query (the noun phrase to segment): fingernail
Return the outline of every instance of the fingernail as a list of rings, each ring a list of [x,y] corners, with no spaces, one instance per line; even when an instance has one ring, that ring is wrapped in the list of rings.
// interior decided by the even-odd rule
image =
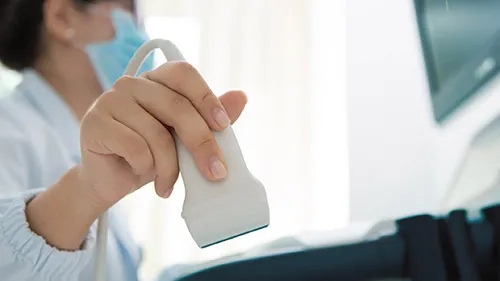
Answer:
[[[214,118],[219,125],[223,128],[225,128],[230,125],[230,120],[226,113],[221,109],[216,109],[214,114]]]
[[[227,173],[226,169],[224,165],[220,160],[218,157],[212,157],[210,160],[210,170],[213,176],[217,179],[221,179],[225,177]]]
[[[169,187],[171,188],[168,188],[165,192],[163,196],[164,198],[168,198],[171,194],[173,190],[173,187]]]

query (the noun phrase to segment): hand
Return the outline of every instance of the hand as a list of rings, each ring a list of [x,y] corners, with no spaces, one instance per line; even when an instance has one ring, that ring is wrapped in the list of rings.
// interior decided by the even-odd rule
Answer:
[[[62,250],[75,250],[80,248],[90,226],[99,215],[132,191],[154,180],[157,195],[168,197],[171,193],[179,171],[176,152],[172,132],[176,133],[193,156],[198,167],[209,180],[216,180],[225,176],[224,158],[213,137],[211,130],[220,131],[238,118],[246,103],[246,96],[240,91],[229,92],[219,98],[214,95],[198,72],[189,64],[182,62],[171,62],[139,77],[124,77],[118,80],[112,89],[101,96],[83,118],[81,125],[81,145],[82,163],[67,171],[58,182],[39,194],[26,205],[26,216],[31,229],[51,245]]]
[[[184,62],[170,62],[139,77],[122,77],[117,81],[112,89],[101,96],[83,118],[81,125],[81,146],[82,162],[81,175],[84,188],[88,188],[94,199],[108,207],[114,204],[132,191],[154,180],[156,193],[163,198],[169,197],[179,174],[176,151],[172,132],[175,132],[193,156],[198,169],[210,180],[216,180],[225,177],[226,171],[223,155],[214,138],[211,130],[220,131],[238,118],[246,103],[246,95],[240,91],[231,91],[218,98],[214,95],[205,81],[195,68]]]

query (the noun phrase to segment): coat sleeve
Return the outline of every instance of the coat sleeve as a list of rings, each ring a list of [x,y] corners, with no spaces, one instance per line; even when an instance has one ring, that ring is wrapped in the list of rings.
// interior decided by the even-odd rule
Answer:
[[[43,238],[30,230],[25,213],[25,207],[28,202],[39,193],[43,191],[45,187],[31,187],[29,178],[33,176],[32,172],[36,171],[33,166],[36,159],[29,141],[25,140],[19,132],[4,129],[0,131],[0,272],[1,280],[32,281],[53,281],[58,280],[77,281],[81,272],[92,258],[92,249],[95,242],[95,232],[94,227],[91,228],[80,250],[71,252],[67,251],[61,251],[47,244]]]

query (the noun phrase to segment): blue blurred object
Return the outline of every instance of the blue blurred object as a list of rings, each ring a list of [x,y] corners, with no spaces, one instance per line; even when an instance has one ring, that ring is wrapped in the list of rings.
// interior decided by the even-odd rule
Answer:
[[[115,29],[115,38],[109,41],[90,44],[85,47],[86,51],[91,61],[97,75],[100,83],[104,91],[109,90],[118,78],[124,74],[129,62],[132,58],[137,50],[148,40],[147,36],[141,32],[134,21],[133,16],[129,13],[118,9],[114,9],[111,14],[112,23]],[[143,72],[152,70],[154,67],[154,57],[150,54],[142,65],[138,73],[139,74]]]

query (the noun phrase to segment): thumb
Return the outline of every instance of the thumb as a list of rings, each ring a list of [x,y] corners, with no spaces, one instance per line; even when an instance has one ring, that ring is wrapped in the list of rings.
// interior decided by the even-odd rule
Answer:
[[[230,91],[219,97],[220,101],[224,107],[232,124],[238,119],[242,112],[247,102],[247,98],[246,94],[242,91],[234,90],[236,91]]]

